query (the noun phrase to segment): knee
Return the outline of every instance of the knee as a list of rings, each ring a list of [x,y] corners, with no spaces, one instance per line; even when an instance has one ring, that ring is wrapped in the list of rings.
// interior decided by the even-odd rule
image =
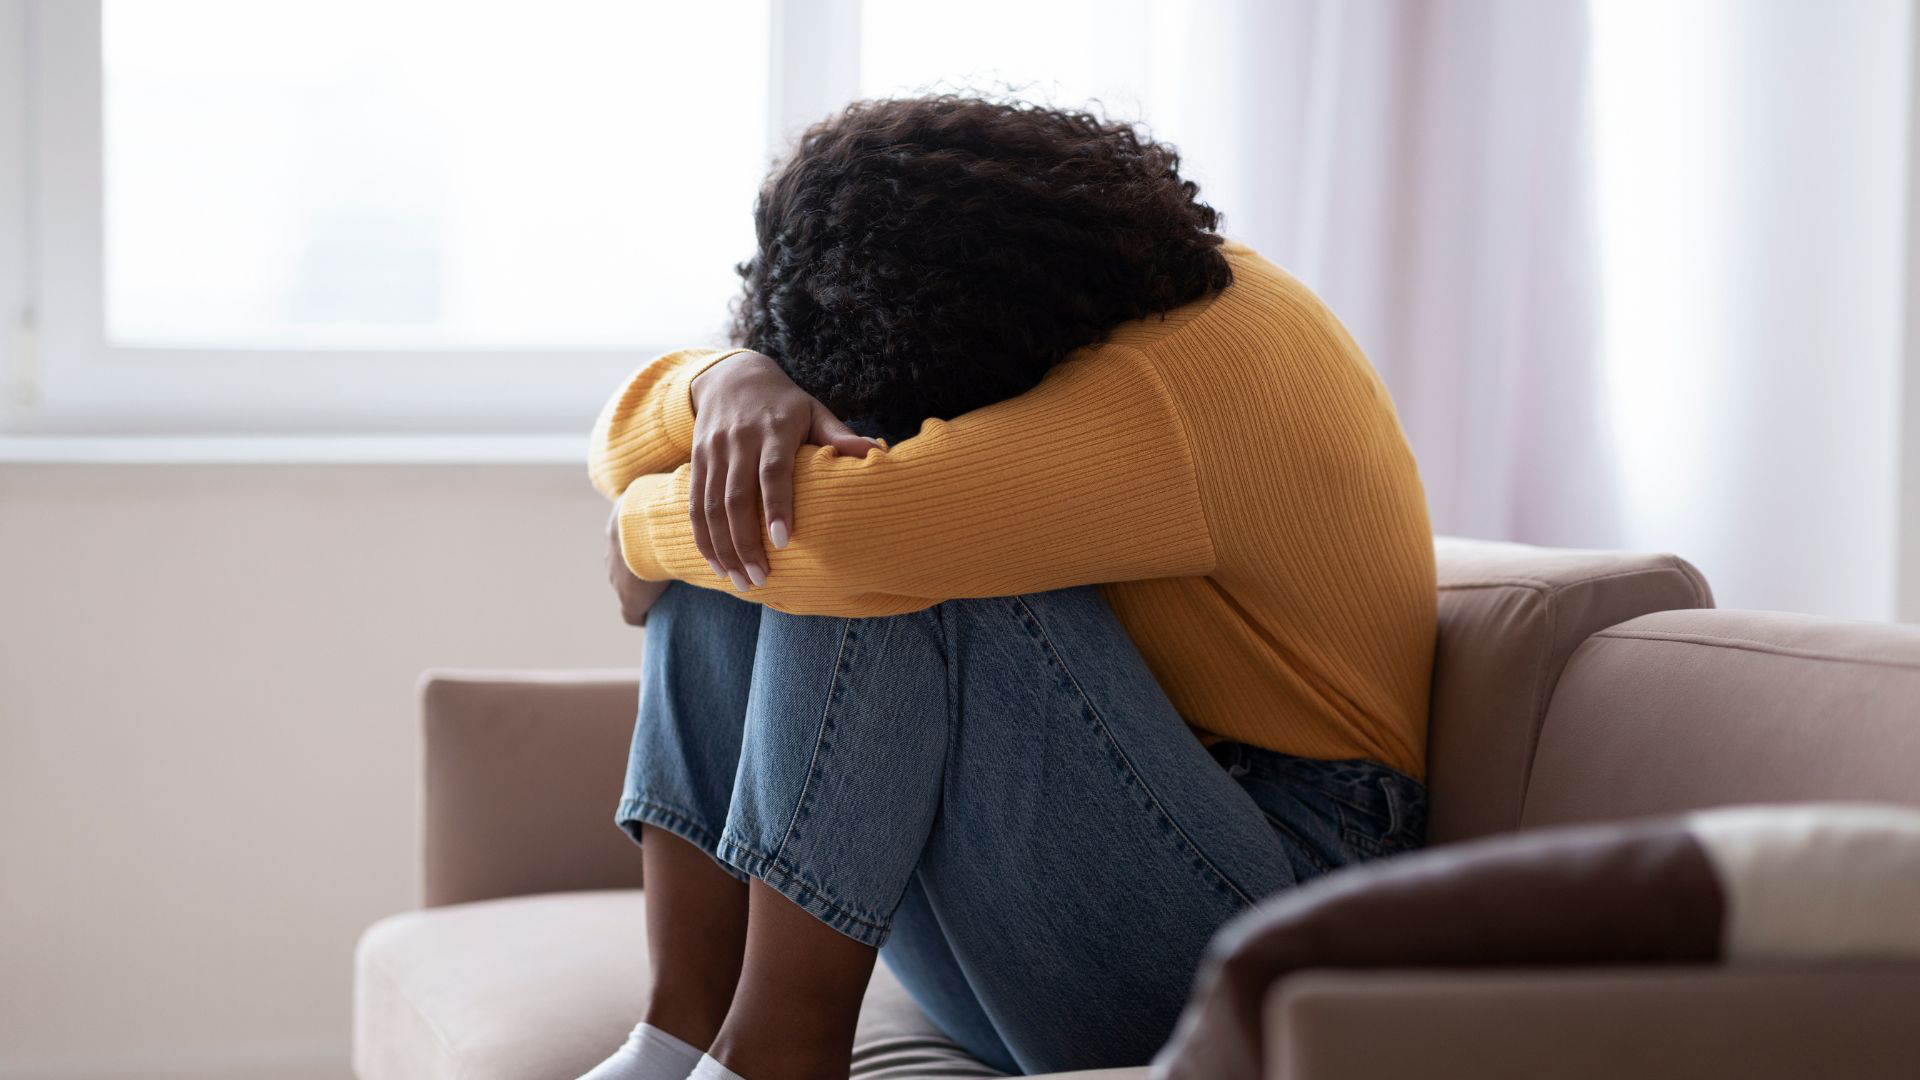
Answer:
[[[721,592],[674,581],[661,595],[649,613],[642,649],[642,684],[677,684],[692,688],[738,684],[743,690],[751,673],[761,611],[758,607]]]
[[[944,617],[957,625],[964,625],[976,631],[1009,632],[1020,626],[1050,636],[1055,632],[1082,634],[1090,630],[1119,631],[1119,622],[1098,586],[1080,586],[1063,589],[1003,597],[951,600],[939,605]]]
[[[682,581],[672,581],[656,601],[653,610],[710,617],[745,611],[755,610],[756,606],[722,589],[705,588]]]
[[[673,635],[690,632],[705,636],[720,632],[745,630],[749,634],[757,627],[760,608],[718,589],[708,589],[676,581],[670,583],[649,609],[646,625],[650,641],[656,634]]]
[[[864,617],[797,615],[766,609],[762,616],[759,641],[761,664],[840,667],[915,662],[929,657],[923,654],[928,647],[939,649],[944,636],[941,632],[944,604],[905,614]]]

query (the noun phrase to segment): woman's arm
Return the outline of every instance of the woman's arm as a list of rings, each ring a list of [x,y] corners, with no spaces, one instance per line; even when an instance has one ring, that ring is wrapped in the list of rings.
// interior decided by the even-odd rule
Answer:
[[[1213,569],[1214,555],[1182,420],[1149,362],[1131,350],[1110,346],[1057,367],[1034,391],[945,422],[934,421],[895,448],[852,459],[822,447],[803,452],[792,464],[794,511],[800,523],[787,547],[771,551],[766,582],[743,595],[783,611],[805,614],[875,615],[915,610],[947,598],[1010,595],[1091,583],[1206,574]],[[690,467],[639,477],[625,492],[619,509],[622,549],[629,566],[643,579],[676,578],[709,587],[724,587],[700,551],[694,528],[703,508],[689,503]]]
[[[789,473],[796,452],[805,443],[834,447],[843,454],[862,456],[871,446],[784,374],[774,361],[749,349],[686,349],[664,355],[637,372],[603,408],[590,440],[589,474],[598,491],[615,500],[637,477],[691,463],[693,486],[707,512],[696,523],[696,542],[717,577],[738,574],[738,585],[765,578],[760,529],[764,521],[778,548],[793,528]]]
[[[643,626],[650,609],[670,583],[665,581],[647,581],[635,576],[626,564],[621,548],[617,509],[609,522],[609,548],[606,560],[608,577],[618,601],[623,621],[632,626]]]
[[[603,408],[593,429],[589,452],[589,475],[597,490],[610,499],[617,499],[636,476],[669,471],[690,461],[695,419],[690,398],[691,381],[712,366],[744,349],[689,348],[666,353],[639,369]]]

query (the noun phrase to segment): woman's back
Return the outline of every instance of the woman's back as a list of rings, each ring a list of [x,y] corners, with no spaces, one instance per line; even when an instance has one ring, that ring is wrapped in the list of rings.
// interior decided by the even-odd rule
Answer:
[[[1227,247],[1235,283],[1219,294],[1158,319],[1130,323],[1084,357],[1090,364],[1134,352],[1163,383],[1190,443],[1197,497],[1213,549],[1212,569],[1203,575],[1108,584],[1106,595],[1177,707],[1200,731],[1311,758],[1369,758],[1421,777],[1436,598],[1431,537],[1420,478],[1388,395],[1368,361],[1328,309],[1303,285],[1244,246]]]

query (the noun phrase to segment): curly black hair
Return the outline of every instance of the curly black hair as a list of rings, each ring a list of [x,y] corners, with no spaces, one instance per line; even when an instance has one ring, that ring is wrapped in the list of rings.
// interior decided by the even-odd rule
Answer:
[[[775,358],[794,381],[842,417],[909,434],[928,416],[945,419],[1025,392],[1075,348],[1099,342],[1118,323],[1167,311],[1218,291],[1232,280],[1216,229],[1220,217],[1178,173],[1179,154],[1126,123],[1023,103],[944,95],[857,102],[804,132],[788,159],[771,173],[755,205],[758,253],[737,268],[746,282],[731,329],[736,343]]]

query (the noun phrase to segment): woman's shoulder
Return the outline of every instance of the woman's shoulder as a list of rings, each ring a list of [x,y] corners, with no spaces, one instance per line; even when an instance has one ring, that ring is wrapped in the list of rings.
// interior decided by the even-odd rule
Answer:
[[[1326,305],[1305,284],[1246,245],[1228,238],[1222,248],[1234,278],[1225,289],[1160,316],[1151,316],[1120,325],[1110,335],[1108,342],[1155,354],[1177,353],[1193,347],[1263,349],[1283,341],[1330,340],[1350,346],[1350,339]]]
[[[1205,417],[1206,432],[1238,442],[1273,435],[1276,410],[1292,418],[1287,430],[1319,440],[1324,450],[1338,452],[1337,442],[1320,437],[1323,430],[1393,432],[1391,399],[1377,372],[1331,310],[1304,283],[1244,245],[1230,244],[1224,249],[1235,278],[1225,290],[1167,315],[1126,324],[1109,337],[1113,348],[1150,369],[1178,411],[1190,417]]]

